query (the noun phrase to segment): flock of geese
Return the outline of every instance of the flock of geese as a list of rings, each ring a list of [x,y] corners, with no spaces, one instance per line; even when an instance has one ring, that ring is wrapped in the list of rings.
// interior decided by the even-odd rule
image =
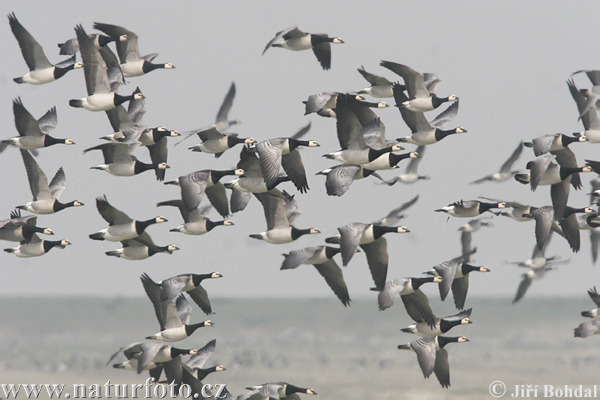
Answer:
[[[314,152],[320,143],[305,138],[310,131],[310,123],[290,136],[260,140],[226,132],[240,121],[228,118],[237,91],[233,82],[212,126],[188,133],[182,140],[197,136],[201,143],[188,149],[218,156],[239,145],[240,157],[235,169],[195,171],[164,183],[179,187],[181,197],[157,203],[158,207],[177,207],[184,222],[170,231],[203,236],[216,227],[235,225],[228,217],[245,209],[254,195],[263,207],[267,229],[249,237],[272,244],[292,243],[305,235],[320,234],[318,227],[297,228],[301,200],[310,190],[306,173],[323,175],[328,196],[343,196],[356,180],[372,177],[391,187],[397,183],[413,184],[430,177],[418,174],[419,162],[423,159],[426,147],[467,132],[463,126],[445,130],[459,111],[459,99],[457,95],[437,96],[438,74],[422,73],[397,62],[380,61],[394,80],[358,69],[371,86],[359,91],[318,93],[305,100],[305,113],[334,119],[340,149],[322,156],[340,163],[322,171],[306,171],[299,149]],[[411,232],[408,227],[399,225],[403,212],[419,200],[417,196],[373,222],[349,222],[338,227],[338,235],[326,238],[322,246],[301,248],[285,254],[280,269],[295,269],[302,265],[313,265],[343,306],[350,306],[351,298],[336,258],[339,253],[344,267],[364,252],[380,311],[389,309],[399,297],[414,323],[401,331],[422,337],[397,347],[415,352],[425,379],[434,373],[444,389],[451,385],[446,344],[469,342],[465,336],[444,336],[456,326],[471,324],[471,308],[465,309],[471,272],[490,272],[487,266],[473,265],[472,233],[491,225],[490,216],[507,216],[519,222],[535,221],[535,244],[532,258],[517,264],[530,270],[523,277],[513,302],[522,299],[531,283],[553,268],[556,258],[543,254],[554,232],[563,237],[575,253],[580,249],[580,230],[591,231],[593,261],[597,261],[600,224],[597,207],[589,206],[577,208],[568,205],[569,187],[583,188],[579,174],[592,171],[600,174],[600,161],[589,160],[581,167],[569,145],[600,142],[600,123],[596,114],[600,103],[600,71],[584,71],[595,86],[589,90],[579,90],[571,79],[567,83],[585,130],[575,135],[549,134],[519,144],[499,170],[471,183],[503,182],[513,178],[535,191],[541,186],[550,186],[550,205],[534,206],[507,199],[458,200],[436,210],[452,217],[470,219],[461,229],[462,254],[425,272],[423,277],[388,278],[388,237]],[[165,181],[169,140],[182,134],[164,127],[149,128],[144,123],[145,97],[138,87],[129,96],[117,93],[127,78],[134,78],[159,69],[175,69],[172,63],[153,63],[158,54],[140,55],[137,34],[119,26],[95,22],[93,28],[102,33],[89,35],[81,24],[75,27],[75,37],[59,45],[60,53],[71,57],[57,64],[50,63],[40,45],[12,13],[7,18],[30,72],[13,80],[19,84],[43,85],[57,80],[72,70],[83,68],[88,96],[70,100],[68,105],[94,112],[105,111],[114,133],[101,138],[104,142],[83,151],[101,150],[103,163],[91,168],[127,178],[152,170],[158,181]],[[168,382],[188,385],[203,398],[202,382],[210,373],[227,370],[223,365],[205,367],[216,348],[216,338],[200,349],[183,349],[167,344],[187,339],[198,329],[215,325],[211,320],[191,324],[192,310],[188,297],[208,316],[213,310],[202,282],[223,277],[219,272],[182,274],[157,282],[144,273],[140,281],[153,306],[161,330],[140,341],[121,347],[107,363],[116,368],[148,373],[159,383],[163,372]],[[58,123],[55,106],[38,120],[28,112],[20,97],[12,102],[18,136],[2,140],[0,151],[12,146],[20,149],[33,200],[14,209],[9,218],[0,222],[0,239],[20,243],[4,250],[19,257],[43,256],[55,247],[63,249],[71,243],[66,239],[55,241],[42,239],[39,235],[53,235],[51,228],[38,226],[37,217],[23,212],[46,215],[85,205],[81,200],[59,201],[66,186],[66,173],[61,167],[50,181],[34,157],[38,152],[55,145],[75,145],[73,140],[49,136]],[[109,225],[89,235],[90,240],[120,242],[123,248],[107,251],[105,255],[140,261],[159,253],[173,253],[179,246],[155,244],[147,231],[150,226],[168,221],[161,215],[146,219],[134,219],[103,195],[96,198],[96,210]],[[262,55],[273,46],[295,51],[311,49],[324,71],[331,68],[331,44],[344,44],[342,38],[306,33],[293,26],[277,33],[267,44]],[[298,399],[298,393],[316,394],[316,390],[282,382],[272,382],[248,387],[237,399]],[[392,99],[412,135],[393,139],[385,138],[385,125],[375,112],[389,105],[384,101],[368,102],[366,96]],[[437,284],[442,302],[452,293],[457,314],[437,318],[421,286],[429,283]],[[597,309],[581,314],[595,319],[574,329],[576,338],[600,333]],[[535,156],[527,164],[528,174],[512,169],[526,147],[532,148]],[[406,163],[405,173],[386,181],[378,171],[397,169]],[[591,203],[595,205],[600,194],[600,179],[592,180]],[[143,162],[135,156],[140,146],[148,149],[151,163]],[[276,188],[288,181],[301,195]],[[443,105],[448,105],[436,118],[425,116]],[[216,221],[208,219],[213,208],[225,219]],[[587,292],[598,307],[600,297],[595,289]],[[407,145],[416,145],[416,149],[404,151]],[[228,182],[220,182],[227,176],[234,177]],[[223,398],[234,398],[228,391]]]

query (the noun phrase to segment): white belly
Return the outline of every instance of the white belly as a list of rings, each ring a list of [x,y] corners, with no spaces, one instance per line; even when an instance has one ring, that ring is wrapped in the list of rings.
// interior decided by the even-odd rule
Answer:
[[[139,60],[122,64],[121,63],[121,67],[124,77],[135,77],[139,76],[144,75],[143,69],[143,65],[145,61],[145,60],[141,59]]]
[[[275,244],[280,244],[289,243],[293,241],[291,233],[291,227],[286,228],[274,229],[266,232],[263,236],[264,240],[270,243]]]
[[[114,99],[114,93],[98,93],[87,97],[81,100],[84,102],[82,104],[84,108],[90,111],[104,111],[109,110],[115,108]]]
[[[433,106],[431,97],[426,97],[424,98],[418,98],[407,101],[402,105],[407,109],[413,112],[423,112],[430,111],[435,109]]]
[[[44,69],[31,71],[22,77],[24,83],[30,83],[28,84],[38,85],[45,84],[51,82],[55,80],[54,73],[54,67]]]
[[[135,174],[134,165],[135,165],[133,162],[126,164],[109,164],[108,167],[107,172],[115,176],[134,176]]]

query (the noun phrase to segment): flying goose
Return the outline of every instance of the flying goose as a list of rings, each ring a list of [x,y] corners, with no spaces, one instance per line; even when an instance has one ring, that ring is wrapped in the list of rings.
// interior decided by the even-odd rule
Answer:
[[[53,235],[53,231],[49,228],[45,228],[36,226],[37,220],[37,216],[30,215],[23,217],[18,209],[11,212],[10,219],[0,220],[0,240],[3,240],[17,242],[30,241],[32,237],[35,233],[40,233],[48,235]]]
[[[552,223],[555,217],[555,212],[553,206],[544,206],[542,207],[531,207],[529,214],[523,214],[524,217],[530,217],[536,220],[535,232],[537,248],[542,251],[550,239],[551,235]]]
[[[229,206],[224,185],[219,182],[222,177],[228,175],[243,176],[245,171],[241,169],[233,170],[203,170],[194,172],[187,175],[181,176],[175,181],[166,182],[165,184],[175,184],[180,186],[182,200],[184,208],[189,212],[196,210],[199,206],[205,194],[218,213],[224,217],[229,216]]]
[[[283,30],[277,33],[274,38],[270,40],[263,51],[263,55],[270,47],[279,47],[294,51],[298,51],[312,49],[323,70],[329,70],[331,67],[331,52],[330,43],[340,44],[345,42],[339,37],[330,37],[326,34],[314,34],[302,32],[295,26]],[[280,40],[284,40],[281,43],[275,43]]]
[[[101,31],[110,37],[115,39],[122,70],[125,77],[137,77],[148,73],[156,69],[172,69],[176,67],[173,64],[169,63],[156,64],[151,61],[159,55],[154,53],[142,57],[138,48],[138,37],[135,33],[120,26],[95,22],[93,28]],[[117,39],[123,38],[125,35],[128,40],[122,41]]]
[[[301,265],[313,265],[325,280],[328,285],[345,306],[349,306],[351,301],[349,296],[347,287],[344,280],[342,271],[333,258],[336,254],[340,252],[340,249],[329,246],[319,246],[315,247],[308,247],[303,249],[295,250],[283,255],[285,257],[280,270],[294,269]]]
[[[341,150],[333,153],[325,154],[324,157],[342,162],[346,164],[359,165],[365,168],[374,170],[379,169],[389,169],[389,158],[381,158],[381,163],[376,162],[387,153],[405,149],[398,144],[388,143],[385,139],[385,125],[371,110],[360,102],[354,99],[351,95],[339,94],[336,111],[337,115],[336,128]],[[401,156],[395,156],[397,160]]]
[[[166,218],[159,216],[145,221],[133,220],[123,212],[112,206],[105,196],[95,198],[98,211],[102,217],[110,226],[98,232],[89,235],[90,239],[97,240],[106,240],[114,242],[135,238],[144,232],[147,227],[153,224],[167,222]]]
[[[140,144],[139,142],[111,142],[98,145],[84,150],[84,153],[94,150],[101,150],[104,158],[104,163],[90,168],[98,170],[105,171],[115,176],[134,176],[149,170],[164,170],[171,167],[164,162],[148,164],[140,161],[133,155]],[[158,174],[157,179],[162,178]]]
[[[458,97],[453,95],[443,98],[439,97],[430,91],[425,84],[425,78],[423,74],[405,65],[387,61],[381,61],[380,65],[388,69],[402,77],[405,82],[405,86],[399,87],[394,91],[394,96],[400,110],[405,109],[414,112],[424,112],[433,110],[437,108],[445,102],[450,102],[457,101]],[[401,92],[406,88],[409,97],[399,102],[397,97],[396,92]]]
[[[151,362],[157,365],[170,362],[176,358],[185,355],[196,355],[199,351],[196,349],[183,349],[177,348],[158,342],[145,342],[139,345],[140,352],[137,364],[137,373],[140,374]],[[135,348],[137,351],[137,346]]]
[[[573,252],[578,252],[580,248],[580,230],[577,215],[576,217],[575,213],[582,213],[589,214],[594,213],[593,209],[589,207],[577,208],[566,206],[562,218],[558,221],[563,233]]]
[[[373,176],[382,181],[385,182],[382,177],[373,170],[366,169],[358,165],[342,164],[317,172],[316,175],[325,175],[326,177],[325,185],[328,196],[341,196],[346,193],[352,183],[356,180],[363,179],[369,176]]]
[[[267,185],[263,177],[257,152],[245,145],[240,153],[240,160],[236,167],[240,169],[244,170],[244,175],[234,180],[224,184],[225,187],[232,190],[232,194],[230,200],[231,212],[233,213],[244,210],[252,197],[250,193],[264,193],[274,188],[280,183],[290,181],[289,177],[285,175],[279,175],[272,185]]]
[[[213,208],[212,205],[205,206],[199,209],[195,209],[189,212],[184,206],[182,200],[175,200],[165,201],[157,203],[157,206],[173,206],[178,208],[184,220],[184,224],[170,230],[172,232],[179,232],[190,235],[202,235],[207,233],[218,226],[230,226],[234,225],[232,221],[228,220],[213,221],[208,218],[208,216]]]
[[[406,217],[402,212],[414,205],[419,198],[419,194],[390,211],[385,217],[378,220],[373,223],[377,225],[389,226],[393,226],[399,223],[400,220]]]
[[[228,115],[233,103],[236,92],[235,82],[232,82],[231,86],[223,101],[217,115],[215,124],[205,128],[189,132],[182,141],[196,133],[202,142],[202,144],[188,148],[193,151],[215,154],[216,158],[220,157],[225,151],[232,148],[238,144],[244,143],[249,145],[256,144],[255,138],[239,138],[237,133],[224,133],[230,126],[241,123],[239,120],[228,120]]]
[[[381,289],[373,288],[372,290],[379,291],[378,298],[378,306],[380,311],[390,308],[399,296],[402,300],[407,312],[412,319],[416,321],[423,321],[432,328],[436,323],[436,318],[431,309],[429,300],[425,294],[420,290],[420,286],[426,283],[438,283],[442,281],[440,275],[420,278],[401,278],[385,282]]]
[[[574,329],[574,337],[578,337],[585,338],[594,335],[600,334],[600,325],[598,320],[594,320],[587,322],[581,323],[578,327]]]
[[[573,134],[583,136],[591,143],[600,143],[600,122],[596,110],[592,109],[586,110],[591,104],[586,97],[575,85],[572,79],[567,81],[570,93],[576,103],[585,131]]]
[[[542,136],[534,138],[531,142],[523,142],[524,146],[532,148],[536,157],[540,156],[546,153],[566,149],[572,142],[583,142],[587,141],[586,137],[582,135],[580,136],[568,136],[561,133],[557,133],[553,134],[546,134]]]
[[[337,92],[323,92],[318,94],[309,96],[307,100],[302,102],[305,104],[305,115],[315,113],[321,117],[332,118],[337,118],[336,108],[337,106],[337,99],[339,95],[344,94]],[[379,102],[375,103],[371,102],[366,102],[364,96],[353,93],[346,93],[352,96],[355,100],[359,100],[363,106],[371,108],[385,108],[389,106],[386,102]]]
[[[300,129],[292,137],[281,137],[264,140],[256,144],[256,149],[259,156],[260,167],[264,180],[268,187],[274,187],[279,175],[280,167],[282,167],[290,179],[301,193],[305,193],[309,189],[305,170],[298,149],[299,146],[310,147],[317,147],[321,146],[317,142],[310,140],[308,141],[298,140],[310,130],[311,125],[310,121],[306,126]]]
[[[464,309],[467,294],[469,285],[469,274],[474,271],[479,272],[490,272],[491,270],[484,266],[475,266],[465,262],[458,262],[456,259],[439,264],[432,269],[442,278],[442,282],[438,285],[441,301],[445,300],[451,288],[453,295],[455,305],[458,310]],[[463,253],[463,259],[468,257],[468,253]]]
[[[460,227],[458,230],[461,231],[461,243],[463,258],[471,251],[471,245],[472,233],[477,231],[483,226],[487,227],[491,227],[494,225],[490,222],[485,221],[485,218],[480,218],[471,220],[466,224]]]
[[[453,134],[467,132],[466,128],[460,127],[449,130],[441,129],[454,118],[458,111],[458,101],[450,106],[439,120],[437,126],[427,121],[422,111],[412,111],[402,106],[408,99],[399,84],[393,83],[394,98],[404,121],[411,131],[411,135],[406,137],[397,139],[399,141],[419,145],[428,145],[436,143],[442,140],[446,137]]]
[[[494,208],[505,208],[507,203],[501,202],[496,202],[492,203],[475,200],[460,200],[440,209],[433,210],[437,212],[444,212],[454,217],[467,218],[473,218],[481,214]]]
[[[416,323],[401,329],[402,332],[416,334],[425,337],[431,337],[443,335],[456,326],[460,325],[471,324],[470,317],[473,309],[469,309],[460,312],[457,314],[440,318],[436,318],[436,323],[432,328],[426,323],[422,321],[415,321]]]
[[[420,180],[429,180],[431,176],[425,175],[419,175],[417,170],[425,152],[426,146],[422,145],[417,147],[415,152],[419,156],[411,159],[406,169],[406,173],[395,177],[389,181],[383,181],[389,186],[393,186],[395,183],[400,182],[410,184],[417,182]]]
[[[499,171],[499,172],[494,173],[486,176],[469,183],[473,184],[477,184],[482,183],[488,181],[500,182],[505,181],[509,179],[519,171],[511,171],[512,165],[517,161],[521,154],[524,145],[522,140],[517,147],[513,152],[509,158],[503,163]]]
[[[212,372],[221,371],[227,370],[221,365],[219,365],[207,368],[203,368],[207,361],[214,352],[216,345],[216,339],[212,339],[214,340],[209,341],[205,346],[198,350],[197,354],[191,357],[185,363],[187,367],[191,368],[192,371],[195,378],[201,381]]]
[[[168,155],[167,144],[167,138],[181,136],[179,132],[160,126],[153,128],[148,128],[143,122],[143,118],[146,112],[145,103],[145,98],[137,100],[135,99],[129,102],[128,110],[126,112],[124,107],[120,105],[113,109],[105,111],[113,128],[114,133],[100,138],[114,142],[137,142],[148,149],[152,163],[155,164],[166,163]],[[156,169],[155,173],[158,181],[163,181],[165,176],[165,169]],[[140,89],[136,87],[134,94],[141,93]]]
[[[16,256],[21,258],[42,256],[51,250],[52,248],[57,247],[62,249],[71,244],[68,240],[50,241],[40,239],[38,235],[34,233],[28,242],[27,240],[21,242],[20,245],[14,248],[8,248],[4,249],[5,252],[14,254]]]
[[[141,278],[143,282],[148,282],[160,287],[160,301],[173,300],[182,292],[186,292],[201,309],[204,313],[208,315],[212,314],[212,308],[206,291],[201,285],[202,281],[209,279],[216,279],[224,276],[218,272],[214,272],[206,274],[194,274],[190,273],[177,275],[159,282],[155,283],[147,274],[143,274]]]
[[[247,387],[245,388],[250,391],[245,394],[238,396],[237,400],[257,399],[266,400],[271,399],[269,398],[282,399],[287,398],[297,393],[303,393],[312,395],[316,395],[318,393],[313,389],[300,387],[284,382],[270,382],[264,384]],[[253,396],[258,394],[258,397]]]
[[[33,150],[51,146],[57,144],[62,144],[71,145],[76,143],[70,139],[58,139],[53,137],[48,134],[57,124],[57,117],[55,106],[37,121],[25,108],[20,98],[13,100],[13,101],[13,111],[16,129],[19,133],[18,137],[2,140],[0,144],[0,153],[9,145],[15,146],[24,150]]]
[[[188,324],[192,313],[191,306],[183,294],[178,295],[176,301],[170,300],[161,301],[161,297],[162,287],[150,279],[146,279],[147,275],[142,275],[141,281],[146,292],[154,307],[155,313],[160,326],[160,332],[146,337],[146,339],[159,340],[169,342],[181,341],[192,335],[198,329],[202,327],[209,327],[215,325],[209,320],[194,324]]]
[[[444,347],[449,343],[462,343],[470,341],[465,336],[455,337],[436,336],[432,337],[422,338],[405,345],[399,345],[397,349],[412,350],[417,354],[417,360],[425,378],[427,378],[434,372],[438,380],[443,388],[448,388],[450,385],[450,376],[447,351]]]
[[[180,249],[176,245],[170,244],[166,246],[157,246],[152,240],[150,236],[147,232],[142,232],[140,235],[134,238],[121,241],[123,247],[117,250],[104,252],[106,255],[129,260],[142,260],[162,252],[171,254],[175,251]]]
[[[107,64],[99,51],[89,38],[81,25],[77,25],[75,29],[80,47],[81,56],[84,63],[84,69],[87,92],[88,96],[81,99],[73,99],[68,102],[70,106],[79,108],[82,107],[90,111],[102,111],[109,110],[129,100],[143,98],[142,93],[134,93],[129,96],[123,96],[113,91],[109,82],[109,78]],[[109,51],[108,47],[103,47],[104,50]]]
[[[388,98],[393,97],[392,86],[392,82],[386,78],[367,72],[364,68],[362,65],[357,71],[372,85],[358,92],[360,94],[367,94],[379,98]]]
[[[89,34],[88,36],[96,48],[99,49],[114,41],[127,41],[127,35],[123,35],[118,38],[113,38],[105,35],[97,34]],[[59,51],[59,55],[72,55],[76,54],[79,50],[79,44],[77,38],[72,38],[62,43],[58,43]]]
[[[30,72],[23,76],[18,78],[13,78],[14,82],[21,84],[26,83],[37,85],[45,84],[51,82],[60,78],[69,71],[84,66],[79,62],[75,62],[75,56],[55,65],[51,64],[47,58],[41,46],[25,28],[21,24],[17,19],[14,13],[8,15],[10,27],[19,44],[24,59],[30,71]]]
[[[581,314],[583,317],[587,317],[591,318],[600,319],[600,295],[597,290],[596,287],[592,287],[594,288],[588,290],[587,292],[592,301],[594,302],[597,307],[597,308],[594,309],[589,311],[582,311]]]
[[[262,204],[267,224],[267,231],[256,234],[248,235],[252,238],[263,240],[272,244],[282,244],[291,242],[306,234],[317,234],[321,232],[316,228],[298,229],[293,225],[297,216],[297,212],[291,214],[288,206],[291,200],[276,188],[264,193],[254,193],[254,195]]]
[[[536,268],[530,269],[527,273],[522,274],[522,279],[518,287],[515,297],[512,302],[513,304],[517,302],[522,299],[531,285],[534,280],[538,280],[543,278],[548,271],[555,270],[556,266],[545,264],[543,266]]]
[[[16,208],[39,214],[50,214],[66,209],[64,208],[82,206],[85,204],[78,200],[65,203],[61,203],[59,199],[66,186],[66,177],[62,167],[58,170],[49,185],[46,176],[30,153],[26,150],[20,150],[25,166],[28,178],[30,189],[33,196],[33,201]]]
[[[375,286],[375,290],[382,290],[387,277],[388,263],[387,241],[383,235],[390,232],[397,233],[404,233],[411,232],[404,226],[397,226],[393,227],[375,224],[355,223],[351,223],[338,228],[339,236],[330,237],[325,240],[326,243],[339,243],[342,257],[343,265],[347,266],[357,249],[359,245],[365,253],[369,267]]]

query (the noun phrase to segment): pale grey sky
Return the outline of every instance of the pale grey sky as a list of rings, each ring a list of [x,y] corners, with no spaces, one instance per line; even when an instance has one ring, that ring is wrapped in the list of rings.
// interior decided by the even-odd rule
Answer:
[[[125,179],[88,168],[102,162],[99,151],[82,155],[82,151],[101,142],[97,138],[112,132],[106,115],[68,107],[68,100],[86,95],[82,70],[71,72],[57,82],[41,86],[16,85],[11,79],[28,71],[5,17],[0,48],[3,55],[0,76],[2,139],[17,135],[12,114],[12,99],[20,96],[26,108],[37,118],[56,104],[60,124],[52,135],[72,138],[78,145],[44,148],[37,160],[49,178],[63,165],[69,183],[61,200],[81,199],[87,206],[38,217],[39,225],[52,227],[55,239],[68,238],[74,245],[39,258],[23,259],[1,252],[3,295],[89,294],[103,296],[143,296],[138,277],[143,271],[158,280],[183,272],[221,272],[226,278],[205,284],[211,296],[334,296],[314,268],[305,265],[294,271],[279,271],[283,252],[321,244],[326,237],[337,234],[336,228],[350,222],[372,222],[419,193],[420,199],[403,222],[412,232],[404,235],[388,235],[389,279],[416,275],[460,253],[458,228],[468,220],[451,218],[432,211],[457,200],[484,195],[540,205],[550,204],[549,189],[541,186],[535,193],[513,180],[500,184],[467,185],[470,181],[497,170],[520,141],[549,133],[582,131],[576,108],[565,83],[574,70],[598,68],[595,27],[589,21],[600,9],[598,2],[475,2],[320,1],[286,2],[77,2],[40,2],[2,1],[0,6],[5,16],[11,11],[41,44],[51,62],[61,61],[56,44],[74,36],[73,27],[80,22],[90,34],[94,21],[122,25],[138,34],[141,54],[159,52],[158,62],[172,62],[177,68],[131,79],[119,92],[128,94],[138,85],[147,97],[145,123],[183,131],[210,125],[232,80],[237,84],[237,95],[230,116],[243,122],[230,130],[259,140],[289,135],[312,120],[308,138],[318,141],[322,147],[302,150],[311,191],[296,196],[303,212],[297,223],[298,227],[317,227],[323,232],[286,245],[271,245],[247,237],[266,229],[262,208],[254,197],[246,210],[231,217],[235,224],[198,237],[168,232],[182,221],[176,209],[154,207],[157,202],[177,198],[180,190],[157,183],[152,172]],[[369,85],[355,70],[363,65],[367,71],[395,80],[402,80],[379,65],[380,59],[403,63],[423,72],[437,72],[444,80],[438,87],[439,95],[460,95],[460,111],[452,125],[463,126],[470,131],[429,147],[419,169],[432,180],[387,188],[370,179],[356,182],[342,198],[326,196],[323,177],[313,174],[334,164],[320,156],[339,148],[334,120],[304,115],[302,100],[318,92],[359,90]],[[534,223],[518,223],[505,218],[494,218],[494,228],[475,232],[476,262],[490,267],[493,273],[471,277],[470,294],[514,296],[522,271],[502,261],[529,259],[534,242]],[[157,244],[176,243],[182,251],[134,262],[105,256],[103,252],[118,248],[121,244],[88,240],[87,235],[106,226],[95,207],[95,197],[105,194],[113,205],[139,220],[164,215],[170,221],[147,229]],[[531,287],[528,295],[584,296],[587,289],[596,284],[597,269],[591,263],[588,233],[582,233],[581,252],[572,255],[566,242],[556,236],[547,251],[572,260]],[[295,52],[275,48],[260,56],[264,47],[277,31],[295,25],[307,32],[323,32],[343,38],[346,44],[332,46],[332,70],[323,72],[311,51]],[[19,150],[10,147],[0,157],[3,187],[0,199],[0,218],[7,218],[13,207],[32,200]],[[168,180],[204,168],[230,169],[238,162],[239,146],[216,161],[212,155],[191,152],[186,148],[199,143],[196,137],[175,148],[170,140]],[[364,255],[359,253],[343,271],[351,297],[369,296],[372,283]],[[396,107],[378,110],[391,139],[410,134]],[[585,189],[571,192],[570,206],[588,205],[588,183],[596,174],[582,175]],[[580,165],[585,158],[600,159],[597,144],[573,144]],[[533,155],[527,148],[517,165],[521,169]],[[591,86],[585,76],[576,76],[577,87]],[[146,149],[138,149],[140,159],[149,160]],[[386,179],[400,172],[385,171]],[[294,194],[293,185],[281,185]],[[1,242],[3,249],[16,244]]]

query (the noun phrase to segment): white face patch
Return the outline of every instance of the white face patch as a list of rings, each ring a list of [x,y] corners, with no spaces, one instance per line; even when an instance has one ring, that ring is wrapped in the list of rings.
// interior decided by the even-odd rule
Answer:
[[[468,339],[467,338],[463,336],[464,337],[459,337],[458,340],[458,342],[467,342],[470,340]]]
[[[225,226],[231,226],[235,224],[233,222],[229,220],[225,220],[224,223]]]
[[[340,38],[337,37],[333,39],[333,43],[338,44],[344,43],[344,41]]]
[[[162,169],[161,170],[165,169],[170,168],[165,162],[162,162],[158,164],[158,169]]]
[[[411,152],[410,154],[410,158],[418,158],[420,157],[418,153],[416,152]]]
[[[309,147],[320,147],[320,145],[315,141],[311,141],[313,140],[309,141],[308,146]]]
[[[74,64],[74,69],[84,68],[83,67],[83,63],[79,62],[78,62]]]
[[[310,234],[316,234],[321,233],[318,229],[314,228],[311,228],[310,230]]]
[[[433,280],[434,283],[439,283],[443,281],[441,280],[443,280],[441,276],[437,275],[439,276],[435,276]]]
[[[139,93],[135,93],[134,95],[134,99],[136,100],[140,100],[146,98],[142,95],[144,94]]]
[[[379,102],[377,105],[378,108],[385,108],[390,106],[385,102]]]
[[[172,252],[177,250],[181,250],[175,245],[169,245],[168,248],[169,251]]]
[[[213,326],[213,325],[212,321],[208,320],[207,319],[204,323],[204,326],[209,326],[207,327]]]
[[[166,68],[164,69],[174,69],[175,67],[174,65],[170,63],[166,63],[164,67]]]
[[[255,144],[256,142],[257,141],[253,138],[247,138],[244,142],[244,143],[249,144]]]
[[[497,208],[506,208],[506,203],[504,202],[500,202],[499,204],[498,202]]]
[[[161,216],[159,216],[155,218],[155,221],[158,223],[162,223],[167,222],[167,219]]]
[[[234,173],[237,176],[241,176],[245,174],[245,171],[242,169],[236,169]]]
[[[70,145],[76,144],[75,143],[74,141],[70,139],[66,139],[65,142],[65,144]]]
[[[172,132],[171,130],[170,136],[175,137],[181,136],[181,135],[178,131],[174,130]]]
[[[71,245],[71,243],[67,240],[63,240],[65,239],[61,240],[61,245],[64,246]]]
[[[45,228],[43,232],[44,234],[49,235],[53,235],[53,231],[49,228]]]
[[[218,278],[223,277],[222,274],[221,274],[218,272],[213,272],[211,276],[211,278]]]

